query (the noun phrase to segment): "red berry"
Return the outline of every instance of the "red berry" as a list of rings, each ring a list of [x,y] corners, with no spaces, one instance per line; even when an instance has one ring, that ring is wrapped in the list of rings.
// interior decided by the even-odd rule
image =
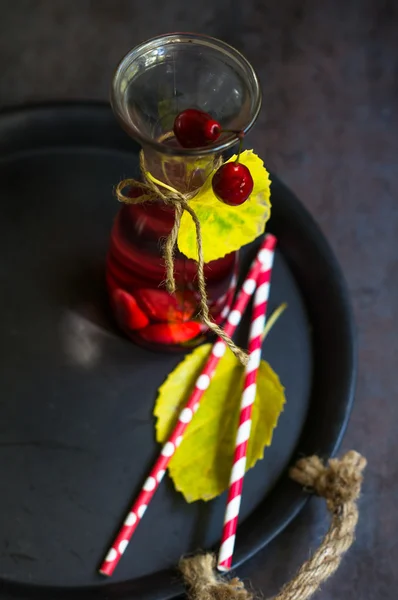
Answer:
[[[248,168],[241,163],[235,162],[227,162],[218,169],[213,177],[212,184],[213,191],[217,198],[226,204],[233,206],[239,205],[245,202],[252,192],[254,184],[251,174]]]
[[[186,148],[192,148],[204,146],[217,140],[221,133],[221,125],[208,114],[203,111],[195,109],[186,109],[177,115],[173,128],[175,136],[181,145]]]

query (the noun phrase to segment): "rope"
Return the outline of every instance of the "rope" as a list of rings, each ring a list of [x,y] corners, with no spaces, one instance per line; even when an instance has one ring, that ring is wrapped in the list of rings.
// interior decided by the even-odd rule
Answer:
[[[362,473],[366,465],[366,460],[355,451],[349,451],[341,460],[330,459],[326,467],[317,456],[301,459],[290,471],[291,478],[305,488],[309,488],[325,499],[331,518],[331,524],[319,547],[310,559],[304,563],[292,580],[285,585],[273,600],[308,600],[324,581],[334,574],[340,564],[343,556],[353,543],[355,530],[358,519],[357,501],[359,497],[362,481]],[[245,589],[243,582],[237,578],[227,579],[215,574],[216,559],[211,553],[182,559],[179,566],[185,582],[190,600],[253,600],[253,594]]]
[[[146,170],[145,165],[144,152],[140,151],[140,166],[143,182],[132,179],[125,179],[116,186],[115,193],[119,201],[126,204],[135,204],[160,200],[175,209],[175,218],[173,227],[165,242],[163,250],[166,272],[166,289],[171,294],[175,294],[176,286],[174,274],[174,255],[177,245],[177,240],[182,216],[184,211],[189,214],[195,226],[198,257],[197,266],[197,273],[200,302],[200,319],[209,329],[223,340],[243,365],[247,365],[248,357],[246,353],[234,343],[232,339],[213,320],[209,312],[205,278],[204,273],[204,264],[202,238],[200,221],[188,201],[196,195],[197,191],[185,193],[180,192],[172,187],[156,179]],[[131,186],[136,186],[143,190],[141,197],[133,198],[125,195],[122,190]]]

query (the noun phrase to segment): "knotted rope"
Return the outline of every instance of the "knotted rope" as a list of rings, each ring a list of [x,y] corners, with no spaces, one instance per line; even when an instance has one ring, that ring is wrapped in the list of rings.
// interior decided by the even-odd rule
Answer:
[[[319,547],[310,559],[304,563],[292,580],[285,585],[273,600],[308,600],[321,584],[337,570],[344,554],[354,541],[355,528],[358,520],[357,500],[360,494],[362,479],[362,473],[366,465],[366,460],[355,451],[349,451],[341,460],[330,459],[326,467],[317,456],[302,459],[291,469],[290,476],[299,484],[326,499],[327,508],[331,516],[331,524]],[[216,574],[214,569],[216,564],[215,558],[211,553],[181,560],[179,567],[185,582],[190,600],[253,600],[253,595],[244,586],[243,582],[237,578],[227,579]]]
[[[173,227],[165,242],[163,249],[166,271],[166,290],[171,294],[175,293],[176,287],[174,273],[174,255],[177,245],[177,239],[184,210],[190,215],[195,227],[198,258],[197,263],[197,270],[198,286],[200,301],[200,319],[207,327],[223,340],[244,366],[248,361],[248,355],[233,342],[231,338],[213,320],[209,311],[204,270],[204,264],[202,238],[200,221],[188,201],[197,194],[198,190],[191,192],[183,193],[153,177],[146,169],[143,150],[140,154],[140,168],[143,180],[125,179],[116,186],[115,193],[119,201],[126,204],[137,204],[145,202],[163,201],[167,205],[173,207],[175,211],[175,218]],[[144,194],[136,198],[124,195],[123,190],[131,186],[136,186],[143,190]]]

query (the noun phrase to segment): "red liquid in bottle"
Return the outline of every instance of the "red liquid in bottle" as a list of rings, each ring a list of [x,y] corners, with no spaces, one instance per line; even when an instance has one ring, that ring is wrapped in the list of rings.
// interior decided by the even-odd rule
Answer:
[[[122,206],[113,225],[106,268],[106,278],[112,306],[118,324],[129,337],[138,343],[152,348],[164,350],[194,345],[206,330],[198,317],[199,309],[196,262],[188,259],[177,251],[174,258],[177,291],[175,295],[168,294],[164,285],[166,277],[162,248],[162,244],[170,232],[174,223],[174,210],[160,202],[156,203],[148,203]],[[232,292],[230,286],[237,260],[236,253],[231,253],[223,258],[204,265],[210,311],[214,319],[219,321],[224,306],[230,301]]]

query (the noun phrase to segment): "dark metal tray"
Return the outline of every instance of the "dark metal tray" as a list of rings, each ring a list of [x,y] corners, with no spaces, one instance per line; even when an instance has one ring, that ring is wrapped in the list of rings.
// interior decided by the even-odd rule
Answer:
[[[130,502],[159,450],[154,441],[152,410],[158,387],[182,356],[155,354],[135,346],[115,328],[109,311],[104,283],[104,262],[111,222],[118,208],[111,189],[121,178],[137,174],[137,146],[120,130],[107,106],[92,104],[47,105],[0,113],[0,386],[0,470],[2,478],[0,501],[0,598],[114,598],[167,599],[183,591],[174,567],[181,554],[217,545],[221,533],[225,496],[210,503],[187,504],[166,477],[111,580],[98,576],[97,567]],[[355,347],[352,314],[343,277],[329,246],[304,206],[273,176],[271,230],[279,239],[271,289],[270,310],[287,300],[289,307],[264,343],[264,353],[286,387],[287,405],[266,455],[246,477],[235,559],[238,566],[279,533],[304,505],[306,495],[287,478],[286,469],[296,456],[314,453],[329,457],[339,445],[352,403],[355,375]],[[251,246],[244,254],[242,271],[255,250]],[[242,341],[247,324],[241,324]]]

